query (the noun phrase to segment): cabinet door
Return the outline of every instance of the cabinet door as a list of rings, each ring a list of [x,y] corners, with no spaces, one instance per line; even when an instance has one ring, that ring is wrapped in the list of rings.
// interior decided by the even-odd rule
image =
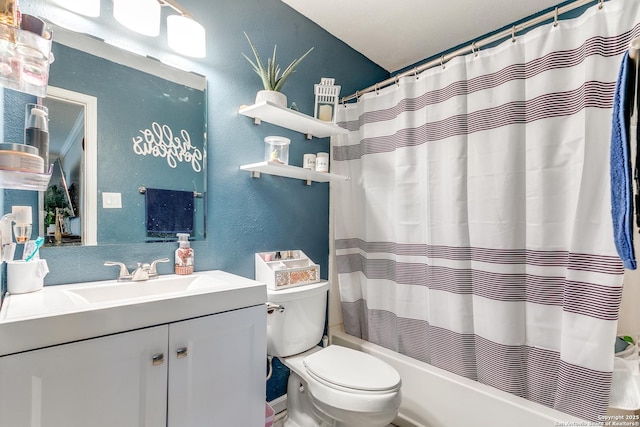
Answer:
[[[167,368],[166,356],[168,325],[120,334],[47,348],[4,357],[0,357],[0,426],[65,427],[161,427],[166,425],[166,402]],[[157,357],[154,365],[153,356],[164,353],[165,359],[161,364]]]
[[[196,427],[209,426],[246,427],[263,425],[264,419],[266,348],[266,310],[263,305],[171,324],[169,334],[169,372],[168,427]]]

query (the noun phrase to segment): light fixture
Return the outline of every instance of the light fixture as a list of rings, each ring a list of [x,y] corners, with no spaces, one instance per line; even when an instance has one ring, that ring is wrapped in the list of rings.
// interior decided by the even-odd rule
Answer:
[[[181,54],[193,57],[204,57],[206,53],[206,40],[204,27],[193,19],[193,15],[189,12],[181,5],[174,0],[157,0],[164,6],[168,6],[180,14],[167,16],[167,37],[169,47],[175,51]]]
[[[52,0],[59,5],[76,13],[91,17],[96,17],[100,16],[100,0]]]
[[[123,25],[131,30],[147,36],[158,36],[160,32],[161,8],[161,4],[156,0],[114,0],[113,9],[114,18]]]
[[[113,0],[114,16],[118,22],[130,29],[144,35],[153,36],[158,36],[160,32],[161,6],[168,6],[180,15],[168,15],[167,20],[167,40],[170,48],[181,54],[193,57],[204,57],[206,53],[206,40],[204,27],[193,19],[192,15],[181,5],[174,0]],[[59,0],[63,2],[72,0]]]
[[[175,51],[182,54],[193,57],[204,57],[206,52],[205,30],[202,25],[198,23],[189,16],[185,15],[171,15],[167,17],[167,35],[169,47]]]

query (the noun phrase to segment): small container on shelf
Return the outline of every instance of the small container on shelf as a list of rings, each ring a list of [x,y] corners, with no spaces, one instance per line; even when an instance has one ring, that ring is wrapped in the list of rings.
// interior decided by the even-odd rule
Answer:
[[[45,97],[49,74],[49,66],[52,61],[51,50],[52,42],[51,33],[45,31],[44,37],[32,32],[4,24],[0,22],[0,85],[15,90],[41,97]]]
[[[0,170],[37,173],[42,173],[44,170],[44,161],[39,155],[38,149],[35,147],[23,144],[15,143],[0,143]]]
[[[329,154],[325,152],[320,152],[316,154],[315,170],[318,172],[329,172]]]
[[[277,290],[319,282],[320,278],[319,266],[310,259],[300,250],[289,250],[287,251],[280,251],[257,253],[255,255],[255,279],[266,284],[269,289]],[[276,253],[282,254],[280,259],[276,258]]]
[[[331,78],[321,78],[320,84],[314,84],[315,100],[314,117],[322,121],[335,123],[336,119],[336,112],[341,85],[334,85],[335,79]]]
[[[267,161],[288,165],[289,153],[289,149],[290,139],[284,137],[274,136],[268,136],[264,138],[265,146],[265,155],[264,159]]]

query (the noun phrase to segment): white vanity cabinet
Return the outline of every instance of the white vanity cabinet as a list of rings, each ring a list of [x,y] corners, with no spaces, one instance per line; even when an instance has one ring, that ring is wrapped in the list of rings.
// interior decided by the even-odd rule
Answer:
[[[168,427],[191,427],[202,426],[247,427],[264,425],[264,413],[266,362],[266,307],[259,306],[171,324],[169,332]]]
[[[0,357],[0,426],[77,427],[134,427],[259,426],[264,422],[266,327],[266,308],[262,305],[249,307],[60,345]]]
[[[167,364],[153,366],[150,361],[154,355],[166,353],[168,325],[36,350],[0,358],[0,426],[77,427],[84,426],[105,427],[164,426],[166,417]]]

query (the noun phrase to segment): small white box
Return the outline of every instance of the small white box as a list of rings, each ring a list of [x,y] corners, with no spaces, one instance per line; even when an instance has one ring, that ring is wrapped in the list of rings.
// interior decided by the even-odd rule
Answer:
[[[286,250],[284,251],[255,253],[255,280],[265,283],[269,289],[275,290],[315,283],[320,281],[320,267],[311,260],[301,250]],[[281,259],[276,259],[276,253],[281,253]]]

